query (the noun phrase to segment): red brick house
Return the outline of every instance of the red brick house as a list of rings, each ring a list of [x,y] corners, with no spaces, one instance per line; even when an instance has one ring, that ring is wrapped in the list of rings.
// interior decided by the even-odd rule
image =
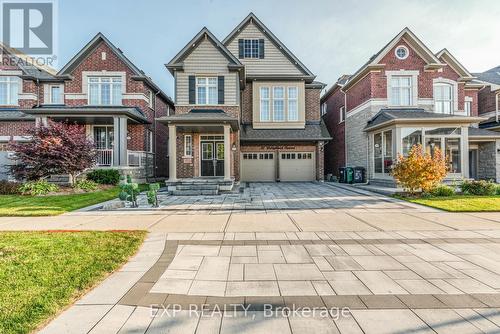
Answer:
[[[323,117],[334,139],[326,147],[326,171],[338,176],[338,168],[342,166],[360,166],[366,168],[369,182],[390,185],[396,184],[388,172],[397,154],[407,154],[412,145],[421,144],[431,155],[437,146],[449,160],[449,179],[471,178],[500,180],[500,133],[478,128],[478,123],[487,119],[478,115],[478,91],[485,85],[479,81],[446,49],[435,54],[406,27],[353,75],[341,77],[321,98]]]
[[[170,160],[170,185],[172,189],[182,180],[203,177],[218,177],[227,181],[310,181],[323,179],[323,143],[331,138],[320,118],[320,93],[324,84],[314,81],[315,77],[297,58],[252,12],[221,42],[207,28],[203,28],[166,66],[175,78],[176,115],[160,118],[161,122],[168,125],[170,138],[177,138],[176,142],[171,141],[169,152],[177,158]]]
[[[123,174],[128,174],[138,181],[144,181],[148,178],[164,178],[168,176],[168,131],[164,125],[156,121],[157,117],[167,116],[174,113],[174,102],[148,77],[100,32],[58,72],[22,61],[23,56],[9,52],[3,55],[3,61],[0,67],[0,139],[3,149],[0,156],[0,163],[7,165],[11,162],[6,144],[11,140],[30,140],[25,137],[27,127],[43,124],[49,120],[75,122],[85,128],[88,136],[94,140],[98,153],[96,168],[116,168]],[[3,178],[9,177],[5,168],[1,174]]]
[[[500,66],[496,67],[481,73],[473,73],[485,86],[478,92],[479,111],[479,115],[487,118],[487,120],[481,122],[479,127],[500,132]]]

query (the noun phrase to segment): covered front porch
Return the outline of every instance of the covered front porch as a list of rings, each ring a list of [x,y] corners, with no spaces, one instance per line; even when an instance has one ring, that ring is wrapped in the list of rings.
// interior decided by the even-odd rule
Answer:
[[[82,110],[63,108],[56,108],[50,109],[33,110],[36,124],[46,124],[50,121],[75,123],[84,127],[88,138],[94,142],[97,152],[95,164],[95,168],[109,168],[118,169],[122,175],[130,175],[136,182],[145,182],[147,178],[154,176],[154,156],[152,142],[152,135],[147,132],[144,125],[149,123],[141,112],[134,108],[118,108],[102,110],[86,108]]]

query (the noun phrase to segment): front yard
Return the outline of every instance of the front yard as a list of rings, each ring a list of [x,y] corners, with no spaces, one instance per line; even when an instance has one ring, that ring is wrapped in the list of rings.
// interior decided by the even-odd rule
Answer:
[[[443,197],[408,198],[398,197],[399,198],[415,203],[452,212],[489,212],[500,211],[500,195],[492,196],[482,196],[460,195],[453,195],[455,196]]]
[[[0,216],[44,216],[57,215],[116,198],[119,192],[119,187],[113,187],[108,189],[85,193],[61,195],[37,196],[9,195],[0,195]]]
[[[145,232],[75,232],[71,233],[25,232],[2,232],[0,236],[0,294],[0,333],[28,333],[39,327],[98,283],[109,273],[118,268],[132,255],[137,251],[145,236]]]

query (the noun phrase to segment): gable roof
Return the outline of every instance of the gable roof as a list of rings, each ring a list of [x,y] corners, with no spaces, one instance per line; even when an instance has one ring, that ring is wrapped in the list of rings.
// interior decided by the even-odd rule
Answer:
[[[173,100],[158,87],[147,75],[126,57],[122,51],[118,48],[103,34],[100,32],[85,45],[58,73],[59,76],[68,76],[86,57],[90,55],[93,50],[102,42],[106,44],[120,60],[122,60],[132,71],[134,75],[131,79],[145,82],[158,93],[165,100],[172,106],[174,105]]]
[[[500,65],[481,73],[474,73],[474,77],[475,75],[479,80],[497,85],[500,85]]]
[[[464,80],[469,81],[473,79],[474,78],[472,74],[450,53],[446,48],[444,48],[436,54],[436,58],[442,59],[460,75],[460,80]]]
[[[223,41],[224,45],[228,45],[247,24],[253,22],[256,26],[282,53],[301,71],[306,75],[311,77],[311,81],[316,77],[285,45],[260,21],[254,13],[250,12],[248,16],[239,24],[235,27]]]
[[[227,58],[229,62],[228,66],[233,67],[237,69],[243,68],[243,64],[227,49],[225,45],[221,42],[210,32],[208,28],[204,27],[195,35],[193,39],[188,42],[185,47],[178,52],[176,56],[165,65],[169,70],[172,74],[175,69],[183,69],[183,60],[197,47],[200,40],[204,38],[208,38],[219,51]]]
[[[406,27],[392,39],[381,49],[375,54],[359,69],[352,75],[348,82],[344,85],[343,89],[347,89],[359,79],[372,69],[383,68],[384,64],[379,63],[386,54],[395,47],[398,42],[402,39],[412,46],[419,55],[427,62],[426,68],[439,68],[444,66],[436,56],[431,51],[426,45],[422,43],[418,37],[407,27]]]

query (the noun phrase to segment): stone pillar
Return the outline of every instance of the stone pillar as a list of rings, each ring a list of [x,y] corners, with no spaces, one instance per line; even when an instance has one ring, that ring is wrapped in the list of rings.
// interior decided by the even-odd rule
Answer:
[[[176,126],[171,124],[168,125],[169,131],[168,143],[169,165],[169,181],[175,181],[177,180],[176,175],[176,159],[177,155],[176,148]]]
[[[115,116],[113,118],[114,146],[113,147],[113,166],[128,166],[127,138],[127,117]]]
[[[226,180],[230,180],[231,178],[231,173],[230,169],[231,163],[231,152],[230,129],[230,125],[226,124],[224,126],[224,179]]]

